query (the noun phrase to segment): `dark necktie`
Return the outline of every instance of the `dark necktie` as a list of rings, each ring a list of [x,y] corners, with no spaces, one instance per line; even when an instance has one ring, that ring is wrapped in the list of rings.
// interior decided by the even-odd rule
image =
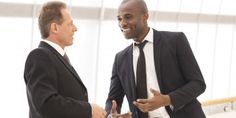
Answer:
[[[136,78],[137,84],[136,88],[137,98],[142,99],[146,99],[147,97],[147,92],[146,71],[146,67],[145,56],[143,50],[144,47],[147,42],[146,39],[145,41],[139,44],[135,44],[139,49],[140,54],[139,55],[137,63]],[[144,113],[139,110],[138,109],[138,114],[139,118],[148,118],[148,113]]]
[[[71,65],[70,61],[66,53],[65,53],[63,57],[64,57],[65,61],[70,65]]]

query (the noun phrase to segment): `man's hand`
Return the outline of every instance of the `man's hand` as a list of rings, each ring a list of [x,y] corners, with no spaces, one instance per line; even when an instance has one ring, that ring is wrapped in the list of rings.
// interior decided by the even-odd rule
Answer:
[[[150,89],[151,93],[155,96],[150,99],[137,99],[137,101],[134,101],[133,104],[139,108],[142,112],[147,112],[152,111],[161,107],[170,105],[171,104],[170,97],[168,95],[164,95],[157,91],[153,89]]]
[[[131,118],[132,116],[131,117],[132,113],[130,112],[129,112],[122,114],[118,114],[116,108],[117,108],[117,104],[115,100],[112,101],[112,106],[110,114],[109,113],[108,118]]]
[[[92,118],[104,118],[106,113],[104,109],[96,104],[92,104],[91,107],[92,105]]]

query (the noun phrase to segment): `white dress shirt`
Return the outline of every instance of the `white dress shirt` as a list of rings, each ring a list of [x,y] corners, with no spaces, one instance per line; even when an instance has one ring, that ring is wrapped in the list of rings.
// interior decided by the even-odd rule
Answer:
[[[153,30],[151,27],[147,35],[144,40],[146,40],[148,41],[144,47],[143,49],[145,57],[146,63],[146,67],[147,89],[148,97],[149,99],[153,97],[153,95],[150,91],[150,88],[153,88],[155,90],[160,91],[160,90],[157,79],[158,79],[156,73],[154,62],[153,45]],[[170,118],[165,108],[166,107],[161,107],[157,109],[152,111],[148,112],[149,118],[153,118],[157,117],[164,118]],[[133,45],[133,65],[135,76],[135,83],[136,81],[136,74],[137,62],[139,54],[139,49],[138,47]]]
[[[59,45],[49,40],[48,40],[45,39],[41,41],[45,42],[54,48],[57,52],[63,56],[64,56],[65,52]]]

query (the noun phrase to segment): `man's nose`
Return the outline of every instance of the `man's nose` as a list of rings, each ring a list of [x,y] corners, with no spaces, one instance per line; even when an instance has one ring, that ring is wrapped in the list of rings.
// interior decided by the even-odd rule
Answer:
[[[125,20],[121,20],[119,24],[120,27],[123,28],[127,26],[127,22]]]

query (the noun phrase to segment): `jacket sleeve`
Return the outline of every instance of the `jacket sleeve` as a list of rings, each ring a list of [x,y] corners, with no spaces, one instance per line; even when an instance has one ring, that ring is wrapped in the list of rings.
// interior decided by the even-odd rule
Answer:
[[[178,33],[175,44],[177,45],[173,47],[176,47],[176,56],[177,62],[179,66],[180,71],[185,82],[185,84],[181,87],[170,93],[169,95],[171,99],[172,104],[174,108],[174,111],[180,109],[190,102],[194,100],[201,94],[205,91],[206,86],[201,72],[193,53],[185,35],[183,34],[185,33]]]
[[[109,114],[112,106],[112,100],[115,100],[117,104],[117,112],[120,113],[122,104],[123,102],[124,95],[124,91],[121,85],[120,78],[119,80],[118,72],[117,55],[116,56],[113,66],[112,75],[111,79],[110,88],[107,100],[106,99],[106,104],[105,109],[107,113],[106,117]]]

